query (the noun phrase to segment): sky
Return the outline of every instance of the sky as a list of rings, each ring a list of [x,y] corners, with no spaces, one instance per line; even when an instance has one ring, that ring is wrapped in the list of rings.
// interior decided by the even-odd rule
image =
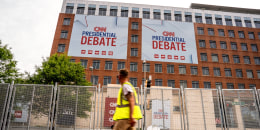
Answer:
[[[17,62],[18,60],[17,67],[22,74],[26,71],[31,73],[31,74],[35,72],[35,66],[40,66],[44,58],[49,57],[56,27],[63,0],[0,0],[0,39],[4,45],[6,44],[13,49],[10,49],[14,55],[14,58]],[[130,3],[143,4],[156,5],[176,7],[189,8],[191,3],[197,3],[215,5],[237,7],[259,9],[260,1],[258,0],[216,0],[212,1],[208,0],[180,0],[182,1],[174,0],[133,0],[129,1],[121,0],[101,0],[104,1],[117,2]]]

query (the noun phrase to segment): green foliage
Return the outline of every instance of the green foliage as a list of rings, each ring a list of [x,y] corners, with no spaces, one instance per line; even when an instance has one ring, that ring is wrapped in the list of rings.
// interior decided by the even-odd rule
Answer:
[[[1,39],[0,42],[0,80],[2,80],[7,83],[12,83],[10,82],[18,77],[18,72],[16,68],[17,61],[13,60],[13,57],[14,59],[12,52],[11,54],[11,49],[6,45],[2,45]]]

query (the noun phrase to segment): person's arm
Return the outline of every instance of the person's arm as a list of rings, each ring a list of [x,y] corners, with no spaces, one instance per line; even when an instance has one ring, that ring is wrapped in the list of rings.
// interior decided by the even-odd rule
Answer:
[[[136,123],[134,118],[133,117],[134,106],[135,106],[134,96],[132,92],[130,92],[126,95],[126,99],[127,98],[129,102],[130,112],[130,123],[132,127],[136,124],[134,123]]]

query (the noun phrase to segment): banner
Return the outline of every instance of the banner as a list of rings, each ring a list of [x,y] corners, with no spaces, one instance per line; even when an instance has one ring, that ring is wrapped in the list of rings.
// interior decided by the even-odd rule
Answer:
[[[106,97],[105,101],[105,105],[104,118],[104,127],[111,127],[113,124],[113,117],[117,104],[117,98],[110,98]]]
[[[69,47],[68,54],[69,56],[84,57],[106,58],[119,59],[127,59],[127,49],[128,27],[128,18],[119,17],[97,16],[75,15],[72,32]]]
[[[170,109],[170,100],[165,100],[162,102],[162,100],[152,100],[152,126],[159,127],[164,129],[166,128],[170,128],[171,122],[170,116],[171,118]],[[162,104],[163,104],[165,105],[163,105],[164,107],[162,108]]]
[[[185,63],[198,64],[197,51],[195,38],[194,27],[193,23],[184,22],[166,21],[143,19],[142,22],[142,60],[152,61],[169,62]]]

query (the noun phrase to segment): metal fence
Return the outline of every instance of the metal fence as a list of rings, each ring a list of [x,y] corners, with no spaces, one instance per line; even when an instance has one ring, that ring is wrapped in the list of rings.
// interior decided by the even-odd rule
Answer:
[[[110,87],[104,86],[86,86],[46,85],[10,84],[0,84],[0,106],[1,130],[21,130],[25,129],[29,130],[74,130],[109,129],[113,123],[113,115],[115,110],[119,88],[120,89],[119,85]],[[159,87],[149,88],[140,88],[136,87],[137,96],[141,110],[143,115],[143,119],[139,120],[136,125],[137,129],[185,130],[260,130],[260,112],[259,104],[260,90],[252,89],[216,89],[166,88]]]

